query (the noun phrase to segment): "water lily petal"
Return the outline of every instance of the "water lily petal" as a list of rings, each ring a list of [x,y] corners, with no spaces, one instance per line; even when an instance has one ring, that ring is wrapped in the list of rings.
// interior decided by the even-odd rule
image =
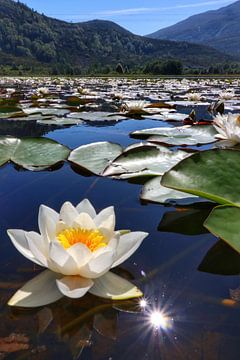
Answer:
[[[72,226],[75,219],[78,215],[78,212],[74,206],[69,202],[65,202],[62,206],[60,212],[59,220],[64,222],[65,223],[70,227]]]
[[[112,249],[108,249],[108,247],[106,247],[96,251],[93,258],[84,266],[82,266],[79,270],[79,274],[84,277],[87,278],[92,278],[92,279],[100,277],[110,269],[113,262],[114,258],[115,251]]]
[[[148,236],[148,233],[142,232],[130,232],[130,233],[120,236],[120,240],[119,241],[115,260],[112,266],[112,267],[116,267],[130,257],[138,248],[141,244],[144,239]]]
[[[65,229],[69,228],[69,227],[66,223],[62,221],[58,221],[56,225],[56,229],[55,236],[64,231]]]
[[[57,285],[62,294],[63,294],[68,297],[73,298],[80,298],[84,296],[93,285],[94,284],[92,280],[83,278],[79,276],[66,276],[58,280],[56,280]]]
[[[114,231],[115,225],[115,216],[114,207],[112,206],[109,207],[104,209],[94,218],[94,221],[97,227],[104,227],[110,230],[110,231]]]
[[[39,265],[41,265],[41,263],[36,259],[32,253],[29,248],[28,242],[26,237],[26,233],[25,231],[16,229],[16,230],[10,229],[12,230],[8,230],[7,232],[13,244],[20,253],[28,259]]]
[[[94,280],[94,286],[88,291],[92,294],[104,298],[114,300],[122,300],[140,297],[144,294],[133,284],[121,277],[109,271],[106,274],[99,278]]]
[[[35,232],[29,232],[25,234],[28,242],[29,248],[32,253],[42,266],[47,267],[48,265],[47,261],[46,246],[44,237],[39,234]]]
[[[75,227],[79,227],[85,229],[91,230],[96,229],[96,226],[94,222],[90,216],[86,213],[81,213],[74,219],[73,226]]]
[[[49,256],[49,261],[48,265],[51,270],[51,264],[53,261],[53,270],[57,266],[59,272],[64,275],[76,275],[79,273],[77,264],[73,258],[63,247],[58,241],[52,241],[50,245]]]
[[[9,300],[8,305],[12,306],[27,307],[37,307],[46,305],[54,302],[60,299],[63,295],[58,289],[56,285],[56,279],[61,277],[61,275],[48,270],[46,270],[41,273],[28,282],[19,290],[15,293],[13,297]]]
[[[58,222],[59,218],[59,214],[55,211],[47,206],[41,205],[39,209],[38,221],[40,233],[45,237],[50,240],[54,239],[56,231],[56,223]]]
[[[67,251],[72,257],[75,261],[77,265],[78,263],[79,269],[82,265],[83,266],[89,261],[92,256],[92,252],[91,251],[85,244],[81,243],[77,243],[69,248]]]
[[[96,212],[93,206],[89,200],[87,199],[85,199],[79,203],[76,208],[79,214],[80,213],[86,213],[92,218],[94,218],[96,216]]]

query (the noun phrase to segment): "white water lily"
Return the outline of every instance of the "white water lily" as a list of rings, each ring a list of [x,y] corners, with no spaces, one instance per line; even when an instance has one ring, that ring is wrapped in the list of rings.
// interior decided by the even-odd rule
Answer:
[[[143,112],[147,110],[146,107],[146,106],[150,104],[146,101],[138,100],[134,101],[126,101],[121,107],[121,111],[124,112],[134,112],[139,113]]]
[[[200,93],[192,93],[194,92],[186,94],[186,96],[189,102],[190,101],[201,101],[205,99]]]
[[[213,122],[214,127],[217,131],[218,133],[215,137],[220,140],[225,140],[222,144],[223,147],[230,147],[240,143],[240,114],[236,114],[228,113],[230,114],[222,115],[217,115]]]
[[[12,306],[33,307],[45,305],[55,301],[65,295],[71,298],[80,298],[88,292],[101,297],[116,300],[128,299],[142,296],[141,291],[131,283],[109,271],[123,262],[134,253],[148,234],[144,232],[130,232],[123,234],[119,231],[115,231],[115,215],[113,206],[106,208],[97,214],[91,203],[86,198],[75,207],[69,202],[64,203],[59,214],[52,209],[41,204],[38,219],[40,233],[17,230],[8,230],[8,234],[18,251],[27,258],[37,264],[49,269],[43,272],[25,285],[11,298],[8,304]]]
[[[232,90],[228,91],[224,91],[220,93],[219,92],[219,97],[224,100],[230,100],[234,98],[235,96],[235,92]]]

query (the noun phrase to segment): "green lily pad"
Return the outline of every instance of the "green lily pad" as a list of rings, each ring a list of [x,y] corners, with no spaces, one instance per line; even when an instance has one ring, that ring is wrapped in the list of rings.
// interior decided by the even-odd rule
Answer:
[[[141,144],[134,144],[129,147],[106,168],[103,174],[105,176],[111,176],[123,178],[139,177],[140,176],[161,175],[167,171],[173,166],[186,157],[190,156],[190,154],[183,151],[177,151],[173,152],[163,147],[139,143]]]
[[[217,133],[213,126],[206,125],[198,126],[190,126],[186,126],[169,128],[160,127],[160,128],[147,129],[133,132],[131,135],[135,137],[147,137],[148,141],[158,143],[163,143],[171,145],[189,145],[206,144],[211,143],[216,141],[215,136]]]
[[[67,159],[70,152],[68,148],[50,139],[44,138],[24,138],[20,139],[8,137],[2,137],[0,140],[0,165],[2,165],[8,161],[11,161],[18,165],[30,170],[35,170],[47,168]]]
[[[44,116],[37,120],[37,123],[44,125],[54,125],[61,126],[74,125],[78,125],[83,123],[83,121],[79,119],[70,118],[62,117],[63,118],[55,117],[48,117]]]
[[[2,137],[4,136],[0,137],[0,166],[1,166],[9,161],[13,155],[17,146],[19,142],[19,139],[10,137]]]
[[[121,154],[123,150],[120,145],[108,142],[96,142],[98,143],[93,143],[86,145],[81,146],[73,151],[71,153],[68,159],[69,161],[94,174],[98,175],[102,175],[103,171],[109,164],[113,160]]]
[[[240,204],[240,152],[235,150],[214,150],[216,149],[197,153],[180,162],[163,176],[161,184],[167,187],[199,196],[224,205],[231,205]]]
[[[181,205],[189,205],[199,201],[199,197],[193,195],[189,197],[189,194],[178,191],[171,189],[165,187],[160,184],[161,180],[161,176],[157,176],[145,183],[145,185],[144,185],[140,196],[142,200],[147,201],[158,203],[168,204]]]
[[[208,230],[216,236],[221,238],[223,240],[229,245],[236,251],[240,254],[240,239],[239,235],[240,231],[240,208],[232,206],[218,206],[213,210],[205,222],[204,225]]]
[[[48,116],[51,115],[59,116],[63,116],[70,113],[70,111],[66,109],[48,108],[41,107],[37,108],[32,108],[28,107],[30,108],[24,108],[23,111],[26,114],[24,115],[29,115],[40,114]]]
[[[67,118],[74,118],[78,119],[78,118],[86,122],[97,122],[118,121],[126,119],[126,116],[123,115],[119,115],[119,113],[113,113],[97,111],[95,112],[87,112],[73,113],[69,114]]]

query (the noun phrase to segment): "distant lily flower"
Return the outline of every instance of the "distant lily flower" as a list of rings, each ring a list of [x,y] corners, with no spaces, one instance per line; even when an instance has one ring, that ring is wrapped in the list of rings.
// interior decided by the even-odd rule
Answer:
[[[140,101],[127,101],[121,106],[121,110],[122,112],[137,113],[142,113],[147,111],[146,106],[150,104],[148,102],[139,100]]]
[[[48,95],[50,93],[49,88],[45,87],[39,87],[41,88],[37,88],[37,93],[41,94],[42,95]]]
[[[230,100],[234,98],[235,94],[235,92],[233,91],[224,91],[220,93],[219,96],[221,99],[226,100]]]
[[[128,299],[142,296],[141,291],[128,281],[109,271],[123,262],[134,253],[148,234],[144,232],[128,232],[124,234],[120,231],[115,231],[115,215],[113,206],[106,208],[97,214],[91,203],[86,198],[75,207],[69,202],[64,203],[59,214],[52,209],[41,204],[38,218],[40,233],[17,230],[8,230],[8,234],[18,251],[35,263],[49,269],[43,272],[25,285],[11,298],[8,304],[12,306],[33,307],[45,305],[54,302],[64,295],[71,298],[80,298],[88,292],[101,297],[116,300]]]
[[[213,122],[214,127],[217,131],[218,133],[215,137],[220,140],[224,140],[224,142],[222,142],[223,147],[230,147],[240,143],[240,114],[236,114],[228,113],[230,114],[222,115],[217,115]]]
[[[200,101],[204,100],[204,97],[199,93],[189,93],[185,96],[187,96],[188,101]]]

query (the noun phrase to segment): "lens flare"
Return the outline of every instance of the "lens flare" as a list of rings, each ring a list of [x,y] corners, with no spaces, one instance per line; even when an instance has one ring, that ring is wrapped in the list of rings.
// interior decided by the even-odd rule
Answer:
[[[143,299],[140,300],[139,305],[142,309],[145,309],[148,305],[148,304],[147,300],[143,298]]]
[[[166,330],[169,326],[169,318],[162,313],[163,312],[157,311],[155,311],[150,314],[150,323],[157,329],[162,329]]]

